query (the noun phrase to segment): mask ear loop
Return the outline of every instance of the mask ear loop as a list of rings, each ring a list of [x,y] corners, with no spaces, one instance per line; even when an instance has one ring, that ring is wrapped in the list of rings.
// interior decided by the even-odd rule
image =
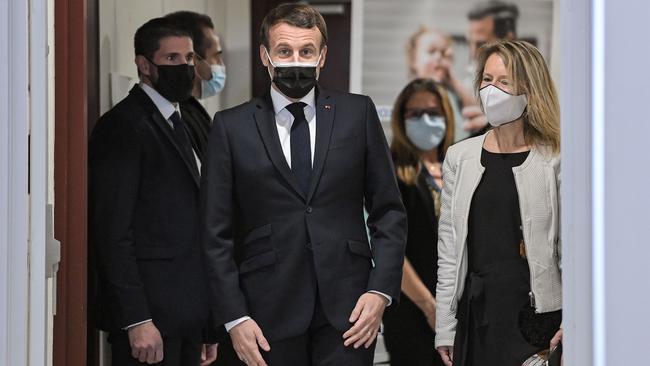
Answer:
[[[272,66],[275,68],[276,67],[272,60],[268,51],[266,47],[264,45],[264,49],[270,64]],[[272,81],[273,81],[273,77],[274,78],[268,66],[267,67],[267,71]]]
[[[269,53],[267,48],[264,45],[264,50],[271,66],[276,67],[275,63],[272,60]],[[315,63],[314,67],[318,68],[319,67],[322,56],[322,49],[317,60]],[[273,76],[267,65],[267,70],[271,79],[272,80],[273,80]],[[318,76],[319,76],[318,74],[317,78],[318,80]]]
[[[159,78],[158,69],[159,71],[159,65],[155,63],[148,57],[144,55],[142,55],[150,64],[154,66],[158,75]],[[147,76],[151,83],[155,84],[151,76]]]
[[[319,51],[319,56],[317,61],[315,65],[316,69],[316,79],[318,82],[318,80],[320,76],[320,63],[322,56],[322,48],[320,52]]]

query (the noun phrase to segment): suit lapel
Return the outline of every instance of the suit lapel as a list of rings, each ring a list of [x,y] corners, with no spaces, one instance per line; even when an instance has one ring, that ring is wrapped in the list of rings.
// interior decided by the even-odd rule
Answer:
[[[317,93],[316,106],[316,139],[315,146],[313,167],[309,192],[307,199],[307,203],[312,199],[321,176],[329,147],[335,112],[335,105],[333,99],[328,92],[322,89],[318,88]]]
[[[200,178],[198,170],[198,167],[195,162],[188,161],[188,157],[182,153],[181,147],[177,144],[176,140],[172,134],[173,132],[167,121],[163,117],[158,109],[155,105],[139,86],[136,85],[131,91],[135,96],[139,98],[141,102],[150,113],[150,116],[154,123],[163,133],[172,145],[185,164],[198,188],[200,184]]]
[[[278,134],[275,119],[275,115],[271,99],[269,94],[265,99],[257,98],[255,101],[256,107],[254,115],[258,130],[260,134],[268,154],[272,162],[276,168],[299,196],[304,200],[305,196],[294,177],[283,153]]]

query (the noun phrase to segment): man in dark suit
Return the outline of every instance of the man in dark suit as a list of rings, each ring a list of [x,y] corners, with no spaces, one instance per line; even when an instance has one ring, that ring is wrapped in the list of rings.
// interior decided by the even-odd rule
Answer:
[[[204,346],[204,342],[216,342],[214,332],[205,332],[209,314],[204,270],[198,238],[199,159],[191,146],[186,128],[178,109],[178,102],[189,98],[194,75],[192,42],[190,36],[168,19],[157,18],[148,22],[138,29],[135,35],[135,59],[141,83],[133,88],[125,99],[101,117],[93,132],[89,146],[90,178],[90,227],[94,269],[99,276],[98,287],[99,327],[109,332],[113,365],[136,365],[157,363],[174,366],[199,365],[203,348],[205,365],[216,357],[216,345]]]
[[[201,195],[203,235],[202,239],[208,270],[210,293],[216,324],[225,324],[238,358],[249,365],[371,365],[376,337],[385,307],[399,299],[405,241],[406,220],[385,138],[374,105],[368,97],[318,88],[316,80],[327,54],[327,33],[323,17],[308,5],[292,3],[279,6],[267,15],[261,27],[260,57],[273,80],[269,95],[216,114],[208,146],[207,158],[203,171]],[[368,240],[364,219],[364,204],[369,214],[370,244]]]

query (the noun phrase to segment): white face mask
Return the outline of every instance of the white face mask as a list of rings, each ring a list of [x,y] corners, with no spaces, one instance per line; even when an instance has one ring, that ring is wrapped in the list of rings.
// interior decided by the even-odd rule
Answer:
[[[432,149],[438,147],[445,137],[446,131],[446,124],[444,116],[431,116],[425,113],[418,117],[405,120],[405,126],[406,134],[410,141],[419,149],[423,151],[427,151]]]
[[[522,117],[525,111],[527,104],[527,98],[525,94],[515,95],[510,94],[500,89],[493,85],[489,85],[480,89],[479,92],[483,108],[487,118],[488,123],[493,126],[497,127],[507,123],[515,121]]]

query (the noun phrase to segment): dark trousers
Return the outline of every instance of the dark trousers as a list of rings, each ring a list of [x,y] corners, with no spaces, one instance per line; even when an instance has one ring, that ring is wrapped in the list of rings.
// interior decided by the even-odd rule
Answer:
[[[276,341],[269,340],[271,352],[260,351],[264,359],[269,366],[372,366],[376,341],[368,350],[362,346],[358,349],[344,346],[343,333],[332,327],[327,320],[325,316],[319,301],[318,300],[309,330],[304,334],[288,339]],[[227,341],[220,344],[217,360],[214,365],[223,366],[241,366],[245,364],[239,360],[228,337]]]
[[[167,366],[198,366],[200,362],[201,351],[203,346],[200,331],[196,336],[183,338],[163,338],[163,353],[164,351],[163,361],[154,365]],[[109,337],[109,341],[111,345],[112,366],[136,366],[147,365],[147,363],[142,363],[132,356],[131,348],[129,342],[128,336],[126,332],[120,332],[116,333],[111,333]]]

